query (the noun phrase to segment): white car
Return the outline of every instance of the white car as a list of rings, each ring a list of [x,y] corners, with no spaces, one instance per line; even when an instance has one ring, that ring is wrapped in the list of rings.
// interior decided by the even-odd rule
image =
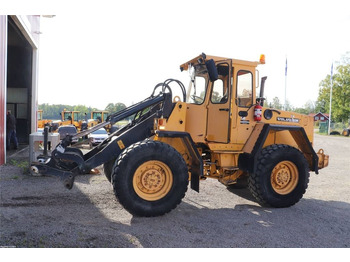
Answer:
[[[100,143],[106,139],[107,137],[108,139],[108,134],[106,130],[103,128],[101,128],[89,134],[90,144],[91,147],[96,145]]]

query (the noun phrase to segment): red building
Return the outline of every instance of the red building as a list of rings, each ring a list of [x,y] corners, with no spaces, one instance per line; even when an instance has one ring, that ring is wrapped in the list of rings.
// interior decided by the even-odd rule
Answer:
[[[320,113],[314,114],[310,114],[308,115],[313,116],[315,122],[318,121],[325,122],[323,121],[328,121],[329,119],[329,115],[324,113],[318,112]]]

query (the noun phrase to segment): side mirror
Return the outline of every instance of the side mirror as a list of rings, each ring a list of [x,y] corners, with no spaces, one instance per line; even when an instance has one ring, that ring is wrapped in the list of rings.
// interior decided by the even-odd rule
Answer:
[[[209,75],[210,81],[214,82],[215,81],[218,79],[218,72],[217,68],[213,59],[211,59],[206,61],[205,60],[205,64]]]

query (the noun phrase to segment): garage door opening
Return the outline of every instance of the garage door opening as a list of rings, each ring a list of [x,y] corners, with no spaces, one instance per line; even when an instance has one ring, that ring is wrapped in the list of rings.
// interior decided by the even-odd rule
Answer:
[[[32,97],[32,91],[33,59],[33,48],[23,35],[11,17],[8,18],[8,35],[7,58],[7,110],[10,110],[17,120],[17,136],[19,144],[29,144],[29,135],[31,132]]]

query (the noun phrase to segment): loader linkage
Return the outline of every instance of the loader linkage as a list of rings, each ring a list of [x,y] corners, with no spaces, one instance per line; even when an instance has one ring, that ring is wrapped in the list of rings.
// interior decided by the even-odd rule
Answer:
[[[74,179],[76,175],[89,173],[91,169],[118,157],[122,150],[127,147],[136,142],[141,141],[153,135],[154,119],[165,115],[169,115],[172,109],[171,94],[163,92],[156,96],[152,96],[140,102],[111,115],[103,122],[87,130],[85,130],[74,135],[67,135],[53,151],[50,157],[38,156],[39,162],[33,162],[31,166],[31,172],[43,175],[48,175],[58,177],[63,181],[65,187],[69,189],[73,188]],[[129,117],[134,115],[134,120],[130,123],[113,133],[99,145],[84,155],[81,149],[70,147],[72,139],[84,137],[93,132],[108,125],[112,125],[117,122]]]

